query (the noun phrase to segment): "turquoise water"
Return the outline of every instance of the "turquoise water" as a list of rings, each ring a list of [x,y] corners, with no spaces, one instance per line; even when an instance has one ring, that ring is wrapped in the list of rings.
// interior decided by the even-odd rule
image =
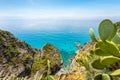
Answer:
[[[39,49],[40,48],[45,44],[48,43],[50,43],[57,47],[60,50],[61,54],[63,60],[65,65],[68,65],[70,60],[69,60],[70,58],[75,56],[75,51],[78,50],[78,49],[75,44],[75,42],[80,42],[81,45],[83,45],[88,41],[90,41],[89,33],[88,32],[90,27],[93,27],[95,29],[95,33],[97,33],[97,29],[96,25],[98,24],[98,21],[94,20],[88,21],[81,21],[77,20],[71,21],[56,21],[50,22],[50,21],[46,23],[35,23],[36,22],[42,22],[40,21],[30,21],[26,22],[29,24],[24,23],[27,21],[25,20],[8,20],[5,22],[6,21],[0,22],[1,25],[0,28],[1,29],[7,30],[11,32],[18,38],[25,41],[26,42],[31,45],[31,46]],[[34,23],[34,26],[33,24]]]
[[[32,32],[15,34],[18,38],[23,40],[30,44],[32,46],[37,48],[41,48],[45,43],[50,43],[54,45],[60,50],[63,61],[64,59],[64,64],[68,64],[69,63],[69,59],[74,56],[75,56],[75,52],[78,48],[76,47],[75,42],[80,42],[82,46],[83,45],[85,45],[83,44],[90,40],[90,38],[88,34],[88,30],[81,30],[77,32],[62,31],[64,32],[60,31],[59,33],[59,31],[55,32],[57,31],[52,32],[46,31],[40,31]]]

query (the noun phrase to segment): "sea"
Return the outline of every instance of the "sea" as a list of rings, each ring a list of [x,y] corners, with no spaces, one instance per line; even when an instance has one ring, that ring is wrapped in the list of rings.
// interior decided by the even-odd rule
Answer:
[[[9,31],[13,34],[19,39],[24,41],[33,47],[40,49],[41,48],[47,43],[50,43],[54,45],[54,46],[60,50],[61,56],[63,60],[64,66],[69,65],[70,61],[70,59],[76,55],[75,53],[78,49],[76,45],[76,43],[80,43],[81,47],[82,46],[87,42],[92,40],[91,39],[89,35],[89,29],[92,28],[94,29],[96,36],[98,36],[98,26],[100,22],[103,19],[95,19],[85,20],[79,19],[81,20],[67,19],[60,20],[52,19],[45,20],[37,19],[20,19],[12,18],[8,18],[6,19],[1,19],[0,22],[0,29]]]

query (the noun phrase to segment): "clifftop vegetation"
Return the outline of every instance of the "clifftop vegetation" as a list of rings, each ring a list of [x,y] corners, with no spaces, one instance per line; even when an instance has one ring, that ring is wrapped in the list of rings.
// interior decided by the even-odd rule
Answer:
[[[39,49],[39,50],[35,48],[33,48],[29,45],[23,41],[19,40],[13,36],[10,32],[2,30],[0,30],[0,71],[1,73],[0,78],[5,78],[3,77],[7,75],[11,75],[11,74],[16,76],[17,77],[27,77],[25,76],[33,77],[38,71],[41,76],[43,73],[45,78],[46,76],[46,74],[45,73],[48,67],[47,64],[47,60],[48,60],[52,63],[50,65],[51,74],[54,74],[61,68],[62,62],[59,50],[51,44],[48,43],[43,46],[43,48]]]

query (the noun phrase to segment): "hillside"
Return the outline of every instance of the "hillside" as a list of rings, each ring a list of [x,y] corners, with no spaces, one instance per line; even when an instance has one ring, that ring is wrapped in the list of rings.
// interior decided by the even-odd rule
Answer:
[[[44,45],[41,49],[32,48],[30,45],[25,42],[18,39],[12,34],[10,32],[2,30],[0,30],[0,70],[1,74],[0,77],[5,77],[3,76],[14,74],[14,75],[19,77],[32,76],[30,77],[35,76],[33,75],[37,73],[35,72],[39,72],[40,76],[42,73],[43,75],[45,71],[46,71],[48,67],[47,66],[47,61],[48,59],[51,63],[50,67],[51,69],[51,74],[54,74],[61,68],[62,62],[59,50],[51,44],[48,43]]]

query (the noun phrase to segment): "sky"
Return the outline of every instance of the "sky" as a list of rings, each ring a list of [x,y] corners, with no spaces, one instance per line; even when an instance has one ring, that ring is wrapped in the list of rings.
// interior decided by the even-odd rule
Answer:
[[[120,16],[120,0],[0,0],[0,19],[10,18],[14,18],[31,19],[90,19],[95,18],[118,17]]]

